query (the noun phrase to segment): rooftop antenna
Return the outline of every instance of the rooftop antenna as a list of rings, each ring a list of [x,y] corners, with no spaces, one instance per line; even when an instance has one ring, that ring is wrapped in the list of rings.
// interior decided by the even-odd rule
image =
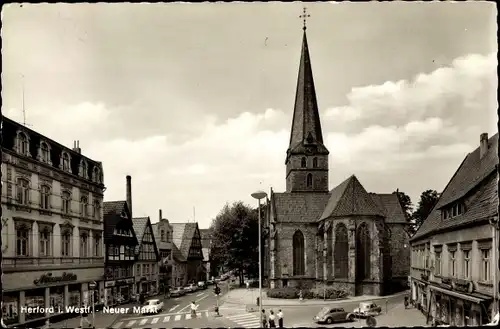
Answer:
[[[26,126],[31,126],[28,124],[26,124],[26,117],[25,100],[25,91],[24,76],[25,75],[21,74],[22,88],[22,103],[23,121],[23,125]]]
[[[193,207],[193,222],[197,223],[196,222],[195,216],[196,217],[195,211],[195,207]]]

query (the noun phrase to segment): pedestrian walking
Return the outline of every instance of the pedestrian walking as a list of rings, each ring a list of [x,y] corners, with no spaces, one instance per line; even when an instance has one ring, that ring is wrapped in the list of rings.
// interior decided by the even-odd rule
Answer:
[[[264,309],[262,309],[262,326],[263,328],[267,328],[268,321],[267,320],[267,316]]]
[[[406,295],[404,298],[404,306],[406,310],[408,307],[408,298]]]
[[[283,313],[281,309],[280,308],[277,314],[278,322],[278,326],[279,328],[283,328]]]
[[[276,328],[275,319],[276,321],[276,316],[274,314],[273,310],[270,310],[269,321],[268,320],[269,324],[269,328]]]
[[[194,300],[191,304],[191,314],[192,318],[196,318],[197,317],[196,312],[197,308],[198,310],[198,304],[197,306]]]
[[[50,321],[48,318],[45,322],[44,326],[42,326],[42,329],[49,329],[50,327]],[[1,327],[5,328],[7,327],[3,326]]]
[[[302,303],[303,299],[303,293],[301,289],[299,292],[299,299]]]
[[[84,321],[87,325],[87,326],[91,327],[92,325],[88,318],[88,312],[86,308],[81,314],[80,321],[80,327],[83,328]]]
[[[250,284],[248,280],[247,279],[246,284],[246,288],[248,291]]]

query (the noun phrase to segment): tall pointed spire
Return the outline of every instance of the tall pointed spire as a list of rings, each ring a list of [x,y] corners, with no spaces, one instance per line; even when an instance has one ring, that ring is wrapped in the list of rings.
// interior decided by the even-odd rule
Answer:
[[[323,139],[313,77],[306,33],[305,18],[310,16],[304,14],[299,17],[304,17],[303,38],[301,54],[298,77],[293,118],[291,134],[290,138],[289,151],[295,151],[301,145],[315,145],[321,153],[328,152],[323,144]]]

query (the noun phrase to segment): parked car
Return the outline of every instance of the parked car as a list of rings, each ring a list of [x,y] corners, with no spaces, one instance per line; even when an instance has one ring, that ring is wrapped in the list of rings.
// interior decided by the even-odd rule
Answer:
[[[182,287],[176,287],[170,290],[170,296],[172,297],[176,297],[183,296],[187,293],[186,292]]]
[[[210,280],[212,279],[208,280],[207,283],[206,281],[207,285],[213,285],[215,282],[215,280]]]
[[[353,314],[357,317],[362,317],[375,316],[379,315],[382,311],[381,307],[372,302],[363,302],[359,304],[359,307],[354,309]]]
[[[198,288],[201,289],[207,289],[207,283],[204,281],[199,281],[197,284]]]
[[[162,311],[164,306],[163,302],[158,299],[152,299],[145,302],[141,309],[141,313],[144,314],[156,314]]]
[[[190,284],[183,288],[187,293],[191,293],[197,291],[197,286],[194,284]]]
[[[335,322],[353,321],[355,318],[354,314],[346,312],[343,308],[339,308],[334,306],[330,307],[331,306],[326,306],[321,309],[317,315],[312,318],[315,323],[324,323],[331,324]]]

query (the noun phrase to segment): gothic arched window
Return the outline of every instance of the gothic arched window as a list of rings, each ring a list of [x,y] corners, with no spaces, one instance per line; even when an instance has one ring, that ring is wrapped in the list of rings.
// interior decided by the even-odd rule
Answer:
[[[85,179],[89,178],[88,177],[88,166],[85,160],[81,160],[81,171],[80,175]]]
[[[296,231],[293,237],[293,276],[300,275],[305,275],[305,257],[304,238],[304,234],[300,231]]]
[[[306,186],[308,187],[312,187],[313,182],[312,175],[310,172],[309,174],[307,174],[306,182]]]
[[[27,135],[23,132],[19,132],[18,137],[18,151],[20,154],[28,156],[29,154],[29,144]]]
[[[50,161],[50,152],[47,143],[43,142],[41,142],[40,147],[40,160],[45,163],[49,163]]]
[[[334,260],[335,274],[335,278],[347,278],[348,276],[349,261],[348,256],[348,232],[346,227],[342,222],[336,225],[335,234]]]
[[[69,156],[68,154],[64,152],[62,156],[62,164],[63,162],[62,169],[65,171],[70,171],[70,161]]]
[[[301,166],[302,168],[306,168],[307,166],[306,158],[304,157],[302,157],[301,162]]]
[[[318,159],[319,158],[315,157],[313,159],[313,168],[317,168],[318,166]]]
[[[356,276],[358,280],[366,279],[370,277],[370,273],[371,263],[370,259],[371,243],[370,233],[367,225],[364,223],[359,226],[357,230],[356,249]]]

